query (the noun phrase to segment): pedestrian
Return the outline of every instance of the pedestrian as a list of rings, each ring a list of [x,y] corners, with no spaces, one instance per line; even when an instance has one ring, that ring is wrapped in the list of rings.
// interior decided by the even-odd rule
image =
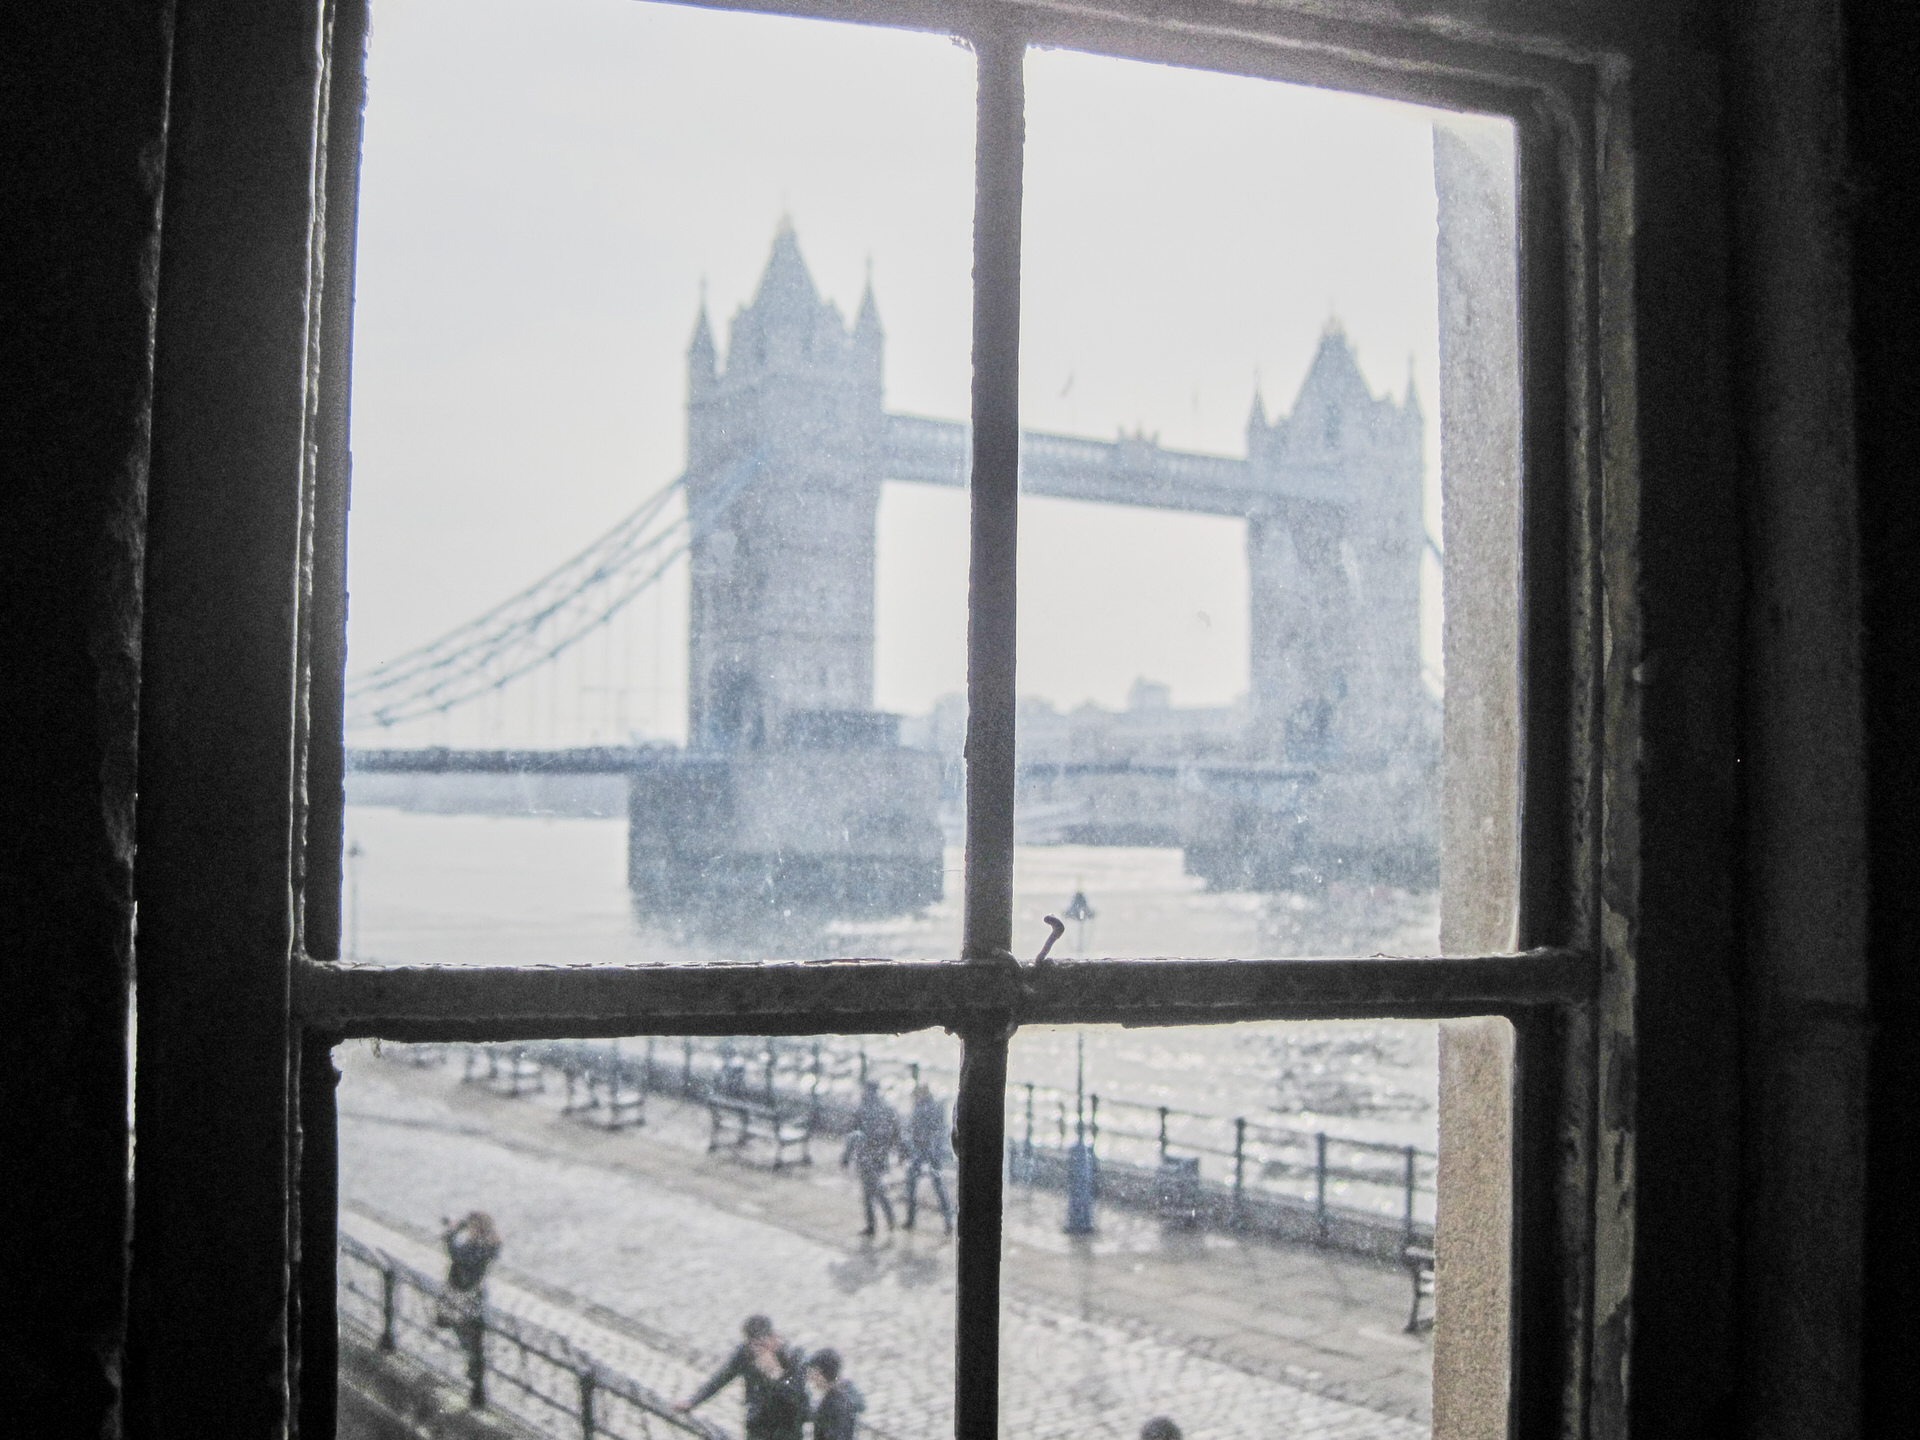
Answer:
[[[443,1224],[442,1239],[450,1260],[444,1292],[436,1311],[436,1323],[453,1329],[467,1360],[470,1403],[477,1408],[485,1404],[485,1289],[485,1275],[501,1249],[501,1238],[489,1214],[473,1210],[455,1224]]]
[[[942,1178],[942,1169],[950,1154],[950,1135],[944,1106],[925,1083],[918,1083],[913,1093],[907,1129],[906,1213],[905,1228],[914,1229],[916,1221],[918,1184],[924,1172],[930,1180],[934,1194],[938,1201],[946,1234],[951,1235],[953,1230],[951,1201]]]
[[[482,1292],[486,1272],[501,1250],[501,1239],[489,1214],[475,1210],[470,1212],[457,1223],[444,1229],[442,1239],[449,1256],[448,1288],[466,1295],[477,1295]]]
[[[800,1353],[777,1334],[767,1315],[748,1316],[742,1327],[743,1340],[726,1362],[687,1400],[674,1406],[676,1414],[686,1414],[738,1378],[745,1384],[745,1440],[802,1440],[802,1429],[811,1412]]]
[[[1181,1430],[1173,1420],[1163,1415],[1148,1420],[1140,1432],[1140,1440],[1183,1440]]]
[[[841,1165],[855,1164],[861,1184],[866,1237],[876,1234],[875,1205],[884,1214],[889,1233],[895,1228],[895,1213],[885,1187],[885,1178],[892,1155],[900,1146],[901,1130],[898,1116],[881,1096],[877,1082],[869,1081],[864,1084],[863,1097],[854,1117],[855,1125],[841,1159]]]
[[[865,1409],[864,1397],[850,1380],[843,1378],[841,1357],[834,1349],[822,1349],[807,1361],[807,1376],[813,1396],[813,1421],[812,1440],[855,1440],[859,1416]]]

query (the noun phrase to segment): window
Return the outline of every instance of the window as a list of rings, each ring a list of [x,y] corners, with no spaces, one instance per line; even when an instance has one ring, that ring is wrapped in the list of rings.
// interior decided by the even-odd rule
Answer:
[[[1289,16],[1096,21],[1041,5],[1006,14],[911,4],[858,6],[853,18],[962,35],[978,63],[964,901],[961,954],[938,966],[902,961],[594,968],[356,967],[339,964],[341,820],[347,290],[363,11],[341,4],[297,34],[188,32],[182,42],[206,67],[186,74],[175,103],[271,115],[271,144],[225,142],[212,171],[247,195],[277,262],[241,277],[275,297],[304,296],[298,322],[277,310],[280,369],[251,375],[240,399],[193,373],[190,356],[257,322],[210,304],[200,332],[162,335],[161,435],[207,433],[209,416],[252,405],[246,466],[209,462],[179,512],[156,520],[162,546],[149,589],[161,623],[148,704],[157,721],[143,861],[157,904],[142,915],[145,952],[156,957],[155,1019],[211,1004],[249,1074],[266,1076],[289,1046],[297,1061],[281,1090],[208,1099],[222,1116],[274,1120],[220,1175],[197,1176],[184,1146],[156,1221],[196,1233],[187,1210],[206,1199],[242,1234],[266,1235],[297,1215],[299,1406],[315,1431],[327,1424],[333,1282],[331,1044],[356,1035],[420,1042],[626,1035],[884,1033],[940,1025],[960,1036],[956,1434],[997,1434],[1002,1196],[1008,1039],[1022,1025],[1182,1025],[1252,1020],[1501,1017],[1512,1025],[1511,1244],[1483,1234],[1481,1319],[1519,1358],[1462,1355],[1436,1406],[1443,1427],[1506,1414],[1529,1435],[1554,1425],[1589,1346],[1597,1280],[1589,1239],[1594,1087],[1604,1079],[1594,1008],[1600,929],[1593,866],[1603,787],[1625,761],[1601,745],[1591,718],[1606,697],[1593,646],[1595,566],[1583,393],[1572,381],[1601,361],[1571,296],[1587,283],[1592,100],[1587,72],[1468,42],[1429,42],[1411,59],[1389,31],[1313,28]],[[1416,958],[1036,962],[1014,923],[1024,75],[1028,46],[1049,46],[1329,85],[1513,118],[1516,133],[1524,426],[1510,440],[1526,474],[1510,568],[1526,642],[1461,648],[1489,686],[1482,733],[1460,741],[1518,755],[1514,774],[1492,776],[1479,813],[1512,817],[1468,853],[1461,893],[1493,896],[1446,954]],[[212,1263],[191,1244],[141,1283],[180,1285],[188,1303],[225,1277],[245,1335],[273,1337],[282,1318],[270,1254]],[[220,257],[234,217],[203,221],[188,176],[178,254]],[[318,186],[287,174],[318,113],[326,163]],[[157,1057],[141,1092],[176,1096],[195,1059]],[[220,1374],[217,1342],[187,1326],[173,1358]],[[235,272],[214,260],[202,271],[179,259],[174,283],[238,290]],[[1506,1172],[1496,1112],[1479,1182],[1493,1203]],[[1307,746],[1333,744],[1321,715],[1287,716]],[[1329,409],[1319,438],[1335,444],[1355,422]],[[1496,1076],[1500,1041],[1462,1040]],[[289,1159],[285,1114],[298,1113],[297,1157]],[[170,990],[168,961],[198,969]],[[723,686],[725,714],[752,698]],[[331,64],[312,71],[314,33]]]

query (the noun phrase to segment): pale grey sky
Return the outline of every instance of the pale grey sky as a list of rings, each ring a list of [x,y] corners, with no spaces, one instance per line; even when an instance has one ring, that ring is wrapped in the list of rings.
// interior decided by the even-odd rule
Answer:
[[[680,471],[684,462],[684,351],[704,286],[717,333],[757,284],[780,215],[790,214],[817,285],[851,317],[869,261],[887,337],[888,408],[964,419],[969,389],[973,57],[947,38],[619,0],[376,0],[362,193],[355,360],[351,669],[364,669],[479,613],[580,548]],[[1429,472],[1437,471],[1438,383],[1429,111],[1263,82],[1044,50],[1029,55],[1022,422],[1100,438],[1141,427],[1168,445],[1237,455],[1257,373],[1270,411],[1288,408],[1326,321],[1338,316],[1375,391],[1404,392],[1411,368],[1429,422]],[[1172,683],[1176,704],[1223,704],[1246,687],[1246,585],[1238,522],[1038,500],[1022,509],[1022,686],[1061,704],[1119,704],[1136,674]],[[912,714],[964,684],[965,502],[960,493],[891,484],[882,505],[877,703]],[[600,643],[650,688],[629,719],[650,734],[677,737],[684,703],[684,580],[679,574]]]

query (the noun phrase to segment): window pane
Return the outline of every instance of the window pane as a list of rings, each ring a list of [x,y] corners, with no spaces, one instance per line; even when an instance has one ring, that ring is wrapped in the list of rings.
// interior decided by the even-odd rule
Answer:
[[[475,1350],[487,1405],[557,1438],[581,1435],[581,1379],[590,1379],[596,1436],[739,1435],[751,1409],[770,1422],[820,1412],[827,1398],[822,1352],[838,1354],[843,1388],[827,1409],[860,1403],[862,1425],[876,1434],[932,1436],[951,1429],[955,1251],[944,1215],[955,1178],[945,1142],[960,1053],[949,1036],[638,1039],[477,1047],[352,1045],[340,1048],[340,1298],[343,1414],[384,1399],[455,1405],[472,1390]],[[737,1376],[684,1417],[673,1411],[734,1360],[753,1315],[769,1316],[778,1337],[766,1378]],[[875,1235],[861,1234],[868,1190]]]
[[[1422,1437],[1430,1428],[1437,1086],[1436,1029],[1431,1023],[1337,1022],[1137,1030],[1040,1027],[1020,1031],[1010,1048],[1001,1411],[1007,1434],[1137,1436],[1158,1416],[1192,1438],[1257,1432]]]
[[[1492,730],[1460,754],[1443,739],[1442,525],[1442,468],[1460,424],[1514,433],[1518,391],[1453,414],[1455,347],[1443,341],[1440,270],[1450,242],[1505,276],[1506,335],[1512,335],[1511,182],[1489,189],[1509,219],[1468,235],[1436,196],[1436,114],[1388,102],[1056,50],[1027,58],[1027,165],[1023,230],[1022,469],[1017,933],[1038,943],[1048,911],[1072,922],[1057,954],[1413,954],[1441,948],[1444,830],[1442,760],[1506,775],[1515,769],[1514,729]],[[1472,589],[1468,631],[1480,641],[1517,634],[1517,511],[1501,536],[1504,583]],[[1469,713],[1516,703],[1516,651],[1503,643],[1494,695],[1476,682],[1457,700]],[[1511,788],[1475,795],[1475,821],[1507,835],[1517,808]],[[1515,477],[1450,474],[1449,491],[1499,486],[1511,507]]]
[[[956,882],[957,774],[946,774],[926,715],[965,680],[965,468],[974,76],[971,57],[940,36],[614,0],[411,0],[379,6],[370,65],[355,323],[348,830],[360,886],[358,958],[388,961],[613,961],[926,949]]]

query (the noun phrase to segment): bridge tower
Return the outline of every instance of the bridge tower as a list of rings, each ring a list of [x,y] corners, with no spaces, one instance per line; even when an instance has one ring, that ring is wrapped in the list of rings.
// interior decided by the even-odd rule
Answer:
[[[703,304],[689,353],[687,502],[695,515],[741,481],[741,465],[756,467],[713,527],[695,538],[691,555],[689,729],[691,749],[715,754],[782,746],[820,730],[861,730],[885,725],[873,712],[875,550],[883,445],[882,333],[870,282],[851,330],[834,304],[819,297],[789,221],[782,221],[755,297],[731,319],[725,367],[720,370]]]
[[[731,321],[723,369],[703,304],[689,350],[687,500],[695,531],[690,554],[689,747],[680,763],[633,777],[629,792],[629,880],[639,906],[649,912],[701,916],[708,925],[757,924],[756,916],[896,914],[941,898],[940,757],[898,746],[897,717],[874,712],[875,558],[883,457],[882,332],[870,284],[852,326],[814,288],[790,223],[782,220],[759,289]]]
[[[1406,745],[1421,723],[1420,573],[1424,541],[1423,418],[1410,381],[1404,401],[1371,395],[1343,331],[1331,324],[1324,333],[1291,415],[1268,422],[1256,395],[1246,436],[1256,484],[1271,495],[1250,508],[1247,537],[1251,599],[1250,697],[1260,745],[1274,757],[1302,763],[1367,767]]]
[[[1266,761],[1313,772],[1313,781],[1284,823],[1271,808],[1237,814],[1201,865],[1247,871],[1250,857],[1271,857],[1234,879],[1267,886],[1286,882],[1285,867],[1309,856],[1311,870],[1420,883],[1431,877],[1437,818],[1440,707],[1421,677],[1420,578],[1424,545],[1424,419],[1410,380],[1403,400],[1371,394],[1343,330],[1327,326],[1291,413],[1270,421],[1257,394],[1247,426],[1247,453],[1257,493],[1247,515],[1250,610],[1251,751]]]

